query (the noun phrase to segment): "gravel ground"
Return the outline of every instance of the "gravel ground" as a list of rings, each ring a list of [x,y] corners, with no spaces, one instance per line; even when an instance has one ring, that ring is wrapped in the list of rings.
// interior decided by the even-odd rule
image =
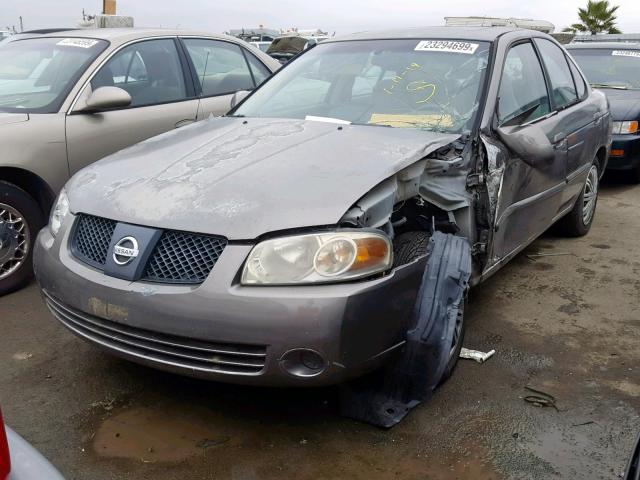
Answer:
[[[612,479],[621,476],[640,423],[640,187],[609,181],[603,187],[594,229],[585,239],[566,239],[545,235],[493,277],[472,292],[468,312],[467,348],[497,351],[485,365],[462,360],[452,379],[441,388],[430,403],[416,408],[399,427],[386,431],[338,417],[336,389],[307,390],[263,389],[214,384],[162,373],[110,357],[74,337],[53,320],[42,303],[35,285],[0,299],[0,399],[7,422],[53,461],[69,479],[137,479],[216,478],[237,480],[283,478],[312,479],[532,479],[549,478]],[[555,396],[557,409],[526,403],[526,385]],[[528,258],[535,253],[559,253],[564,255]]]

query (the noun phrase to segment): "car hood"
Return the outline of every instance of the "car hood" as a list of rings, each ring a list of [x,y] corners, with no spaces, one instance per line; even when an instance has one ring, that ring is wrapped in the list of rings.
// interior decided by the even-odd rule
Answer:
[[[227,118],[210,119],[145,141],[91,165],[74,176],[67,187],[72,211],[86,213],[129,223],[178,230],[223,235],[230,239],[253,239],[264,233],[294,228],[336,224],[348,209],[375,185],[407,166],[457,139],[460,135],[435,133],[417,130],[370,126],[342,125],[312,121],[272,119]]]
[[[307,39],[300,37],[280,37],[282,38],[275,39],[270,45],[266,52],[268,54],[280,53],[285,54],[290,54],[294,55],[303,51],[307,43]]]
[[[29,120],[29,114],[13,113],[6,113],[0,112],[0,125],[3,125],[16,123],[25,122]]]
[[[612,119],[616,121],[633,120],[640,118],[640,90],[629,90],[607,89],[603,88],[602,90],[606,95],[609,101]]]

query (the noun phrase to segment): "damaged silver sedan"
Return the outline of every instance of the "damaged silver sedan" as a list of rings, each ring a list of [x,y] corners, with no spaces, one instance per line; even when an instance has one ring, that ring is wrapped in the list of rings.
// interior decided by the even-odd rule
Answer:
[[[132,361],[188,375],[245,384],[307,386],[342,383],[343,414],[384,426],[394,425],[415,405],[429,398],[436,386],[451,374],[463,342],[466,290],[488,277],[553,224],[570,236],[586,235],[594,219],[600,177],[607,164],[611,123],[604,94],[591,90],[577,67],[559,44],[543,33],[506,29],[455,29],[449,27],[362,34],[325,41],[294,60],[239,104],[227,117],[211,119],[140,143],[78,172],[61,192],[48,227],[39,234],[35,256],[36,273],[48,308],[63,325],[85,340]]]

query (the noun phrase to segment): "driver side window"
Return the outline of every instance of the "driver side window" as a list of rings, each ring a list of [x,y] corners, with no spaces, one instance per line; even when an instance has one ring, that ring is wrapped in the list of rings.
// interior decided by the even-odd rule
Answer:
[[[503,124],[529,111],[531,113],[520,119],[522,123],[529,122],[550,113],[550,102],[542,69],[538,58],[531,43],[526,42],[512,47],[507,55],[502,74],[499,92],[498,107],[499,124]]]

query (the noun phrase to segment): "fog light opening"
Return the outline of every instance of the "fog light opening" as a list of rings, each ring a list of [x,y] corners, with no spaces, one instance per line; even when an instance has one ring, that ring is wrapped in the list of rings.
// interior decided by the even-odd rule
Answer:
[[[281,368],[289,374],[298,377],[311,377],[319,375],[325,371],[327,364],[326,360],[318,353],[314,350],[303,348],[290,350],[281,357],[280,362]]]

